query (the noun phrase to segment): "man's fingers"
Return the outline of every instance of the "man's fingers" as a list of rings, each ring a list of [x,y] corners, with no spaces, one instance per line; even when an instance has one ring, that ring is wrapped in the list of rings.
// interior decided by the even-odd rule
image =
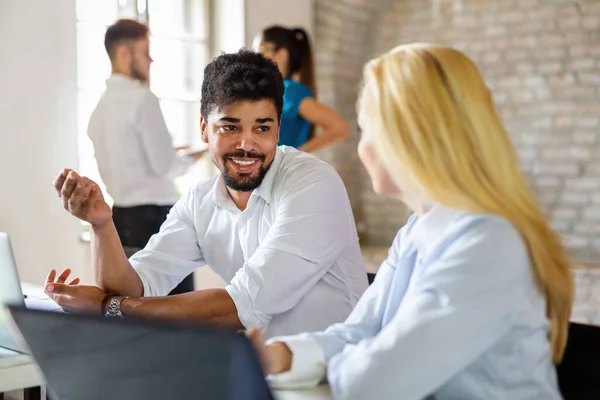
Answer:
[[[73,212],[74,211],[81,207],[82,200],[83,198],[83,194],[84,188],[81,183],[78,182],[73,190],[67,200],[67,203],[69,207],[69,210]]]
[[[84,188],[83,192],[83,196],[84,200],[86,200],[90,197],[91,193],[94,188],[96,184],[94,182],[90,181],[89,183],[86,183],[86,185]]]
[[[70,176],[74,179],[78,181],[81,181],[83,179],[76,171],[72,170],[69,171],[69,176]]]
[[[57,277],[56,282],[56,283],[63,284],[64,284],[66,280],[72,272],[71,269],[67,268]]]
[[[69,170],[69,171],[63,184],[61,190],[61,198],[62,196],[64,201],[64,199],[68,199],[72,193],[77,187],[79,185],[83,186],[83,178],[73,170]]]
[[[79,180],[76,176],[77,174],[73,172],[75,171],[70,171],[66,179],[63,184],[61,189],[60,194],[63,200],[64,201],[68,201],[69,198],[77,186]]]
[[[75,297],[77,292],[78,286],[71,286],[59,283],[53,283],[46,285],[45,290],[48,294],[55,295],[65,295],[59,297],[64,297],[68,296]]]
[[[84,185],[81,180],[77,185],[68,199],[67,203],[70,211],[75,213],[81,209],[89,197],[91,191],[93,187],[93,183],[88,183],[90,184]]]
[[[60,192],[68,174],[71,170],[67,168],[64,168],[58,175],[53,182],[53,185],[55,188],[59,197],[60,197]]]
[[[75,278],[68,283],[68,285],[75,285],[79,284],[80,280],[81,279],[77,277]]]
[[[90,185],[90,193],[99,193],[101,194],[102,192],[98,184],[94,181],[86,177],[82,177],[83,180],[85,185]]]
[[[56,275],[56,270],[52,268],[47,276],[46,280],[46,284],[54,283]]]
[[[86,187],[90,185],[95,185],[95,182],[87,177],[83,176],[82,175],[81,179],[84,186]]]

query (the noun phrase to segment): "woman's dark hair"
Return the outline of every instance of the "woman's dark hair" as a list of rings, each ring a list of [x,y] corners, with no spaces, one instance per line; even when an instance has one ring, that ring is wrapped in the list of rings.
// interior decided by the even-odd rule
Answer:
[[[312,90],[313,96],[317,96],[312,49],[308,35],[304,29],[300,28],[289,29],[281,26],[271,26],[262,31],[262,41],[269,43],[274,45],[274,50],[276,51],[283,48],[286,49],[289,55],[289,69],[288,74],[285,78],[290,78],[294,73],[299,73],[301,82]]]

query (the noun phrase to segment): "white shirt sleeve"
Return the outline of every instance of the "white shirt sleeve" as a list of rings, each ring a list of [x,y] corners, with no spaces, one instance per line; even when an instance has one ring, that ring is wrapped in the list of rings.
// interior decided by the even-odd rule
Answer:
[[[347,345],[358,343],[362,340],[373,337],[380,331],[387,298],[395,272],[401,245],[401,238],[404,232],[403,228],[396,237],[390,250],[387,258],[380,267],[374,281],[360,298],[357,304],[345,322],[332,325],[322,332],[310,333],[310,337],[319,343],[324,353],[327,362],[336,354],[343,350]]]
[[[317,385],[325,379],[326,367],[325,356],[320,346],[315,340],[308,337],[298,337],[282,337],[266,341],[267,346],[275,341],[284,342],[290,350],[292,354],[292,363],[290,371],[284,373],[272,375],[268,375],[267,379],[271,387],[277,389],[293,389],[311,387]]]
[[[136,117],[136,125],[139,135],[148,163],[152,172],[158,177],[173,178],[183,175],[194,162],[192,158],[188,156],[178,156],[173,146],[171,137],[165,123],[158,99],[153,93],[149,92],[143,98]]]
[[[276,217],[273,224],[255,252],[237,273],[226,288],[235,303],[241,323],[248,328],[266,329],[273,315],[283,313],[294,307],[303,297],[327,272],[348,245],[354,244],[357,239],[355,230],[352,226],[352,216],[345,189],[339,175],[329,167],[308,172],[299,171],[285,180],[290,184],[282,194],[282,198],[274,201],[279,201]]]
[[[358,343],[362,340],[375,336],[381,328],[381,322],[387,296],[395,270],[402,235],[404,230],[401,230],[394,241],[387,258],[379,269],[375,280],[363,295],[350,315],[344,323],[333,325],[323,332],[305,334],[283,337],[277,337],[270,339],[265,343],[283,342],[289,347],[293,355],[291,369],[285,373],[268,376],[269,382],[273,388],[286,388],[290,389],[315,386],[324,380],[327,363],[331,357],[341,352],[347,345]]]
[[[193,191],[189,192],[177,202],[171,210],[159,233],[153,235],[144,249],[133,255],[130,259],[131,264],[138,274],[143,284],[145,297],[165,296],[187,276],[199,267],[205,264],[202,253],[197,242],[196,231],[189,211],[193,204]]]
[[[374,337],[346,347],[330,359],[328,365],[328,381],[335,398],[354,400],[370,398],[396,398],[399,392],[406,400],[420,400],[433,393],[454,376],[465,368],[506,333],[524,298],[525,287],[531,284],[531,267],[526,249],[519,235],[506,221],[491,219],[470,227],[453,238],[440,257],[427,265],[417,283],[409,288],[402,301],[401,306],[388,324]],[[394,371],[395,379],[390,379],[390,371]]]
[[[386,284],[393,276],[394,249],[378,274],[375,282],[362,297],[356,308],[345,323],[334,325],[324,332],[271,339],[285,342],[293,353],[292,369],[286,373],[268,377],[275,388],[294,388],[315,385],[322,379],[323,363],[326,363],[327,379],[335,398],[352,400],[397,398],[398,392],[406,400],[420,400],[433,393],[453,376],[461,371],[504,334],[509,328],[523,298],[524,289],[532,280],[530,263],[525,246],[516,231],[505,220],[493,219],[474,226],[454,237],[441,256],[429,265],[415,285],[411,287],[402,299],[402,306],[385,327],[381,326],[382,309],[388,306],[390,286]],[[319,344],[322,353],[317,352],[315,344]],[[390,380],[390,370],[395,378]]]

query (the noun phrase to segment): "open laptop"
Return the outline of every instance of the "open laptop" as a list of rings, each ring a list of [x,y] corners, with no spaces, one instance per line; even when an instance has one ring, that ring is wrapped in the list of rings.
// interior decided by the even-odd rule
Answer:
[[[3,306],[10,305],[25,306],[24,298],[9,238],[7,234],[0,232],[0,307],[0,336],[0,347],[4,347],[16,351],[24,351],[23,347],[14,340],[12,333],[9,327],[8,315]]]
[[[7,305],[26,306],[29,308],[46,309],[51,311],[62,312],[62,309],[58,305],[48,298],[41,299],[36,296],[26,299],[24,297],[9,237],[6,233],[0,232],[0,346],[14,351],[25,352],[26,350],[19,342],[15,340],[12,334],[7,320],[8,316],[4,307]]]
[[[274,400],[263,374],[257,356],[245,335],[213,327],[184,325],[172,323],[127,319],[121,320],[90,316],[54,313],[15,306],[8,306],[12,317],[45,376],[52,397],[63,400],[122,400],[206,399],[211,400]]]

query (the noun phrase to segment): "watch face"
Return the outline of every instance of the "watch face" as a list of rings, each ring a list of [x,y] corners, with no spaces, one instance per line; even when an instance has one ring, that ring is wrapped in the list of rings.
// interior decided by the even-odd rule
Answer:
[[[110,299],[106,314],[107,317],[122,317],[122,314],[120,308],[121,301],[127,297],[121,296],[115,296]]]

